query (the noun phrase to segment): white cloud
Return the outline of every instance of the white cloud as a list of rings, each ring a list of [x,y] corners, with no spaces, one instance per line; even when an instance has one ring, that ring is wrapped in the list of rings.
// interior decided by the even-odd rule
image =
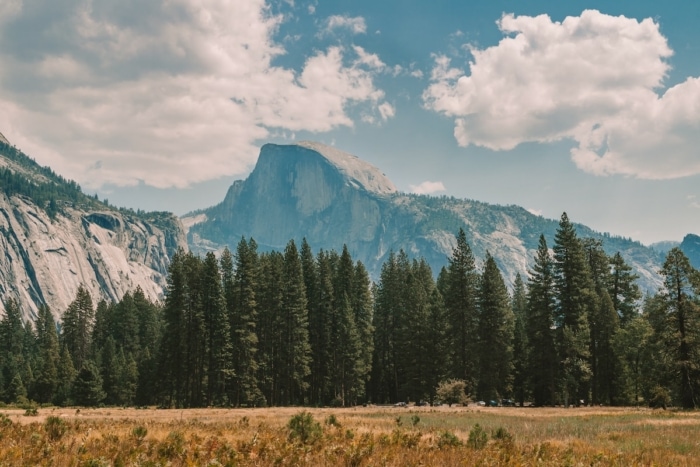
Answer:
[[[344,29],[349,31],[354,34],[365,34],[367,29],[366,23],[364,18],[359,16],[357,17],[352,17],[341,15],[334,15],[329,17],[326,21],[325,33],[330,34],[339,29]]]
[[[273,132],[324,131],[353,124],[347,108],[357,106],[364,112],[386,114],[384,93],[375,86],[374,78],[385,66],[378,56],[358,47],[346,49],[337,47],[314,51],[299,70],[271,65],[274,58],[285,52],[273,38],[283,18],[271,14],[264,0],[225,2],[217,0],[156,0],[143,3],[119,0],[51,0],[52,8],[15,8],[15,17],[5,20],[0,34],[0,129],[8,139],[42,163],[92,189],[105,184],[132,185],[141,180],[156,187],[181,186],[246,171],[257,156],[257,145]],[[1,9],[23,3],[3,3]]]
[[[425,181],[417,185],[409,185],[410,192],[416,194],[431,194],[446,191],[446,189],[443,183],[439,181],[435,182],[431,181]]]
[[[387,102],[384,102],[378,106],[378,110],[381,116],[382,120],[386,121],[387,120],[395,116],[395,109],[392,105]]]
[[[567,17],[563,22],[553,22],[546,14],[536,17],[504,15],[497,24],[505,36],[496,46],[483,49],[471,48],[473,59],[469,64],[469,74],[451,64],[446,56],[437,56],[431,75],[431,84],[423,93],[425,107],[455,118],[455,138],[461,146],[476,145],[496,150],[509,150],[524,142],[550,142],[569,138],[578,143],[571,153],[573,161],[583,170],[598,175],[621,174],[650,179],[674,178],[700,173],[700,80],[691,78],[662,92],[660,88],[669,69],[668,59],[673,53],[653,19],[638,20],[607,15],[588,9],[578,17]]]

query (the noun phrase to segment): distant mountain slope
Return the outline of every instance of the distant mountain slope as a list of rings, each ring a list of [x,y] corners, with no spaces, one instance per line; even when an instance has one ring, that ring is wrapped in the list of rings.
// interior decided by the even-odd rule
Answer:
[[[155,300],[162,297],[170,256],[180,247],[186,248],[186,241],[180,220],[170,213],[138,213],[128,210],[118,210],[82,193],[79,186],[74,182],[63,179],[48,168],[41,167],[34,161],[8,144],[0,142],[0,244],[3,254],[0,258],[0,300],[4,303],[11,298],[18,299],[26,319],[33,319],[40,304],[48,304],[57,318],[74,298],[80,284],[85,284],[95,301],[101,298],[119,300],[124,293],[140,286],[148,297]]]
[[[700,269],[700,236],[693,234],[687,234],[684,238],[680,245],[680,248],[689,259],[692,266],[697,269]]]
[[[282,249],[290,238],[300,241],[304,236],[314,249],[340,249],[346,243],[354,258],[362,261],[375,279],[390,251],[402,249],[412,256],[424,256],[436,273],[445,265],[455,243],[455,235],[462,226],[478,260],[484,257],[487,250],[494,256],[509,283],[519,273],[525,276],[535,254],[539,235],[544,233],[551,247],[558,221],[536,216],[518,206],[502,206],[447,197],[433,197],[398,193],[391,182],[378,169],[350,155],[317,143],[301,143],[297,145],[264,145],[254,170],[246,180],[234,182],[221,204],[183,217],[183,223],[189,227],[188,240],[191,250],[201,252],[227,247],[234,249],[240,238],[252,236],[262,249]],[[662,259],[659,253],[634,241],[598,233],[585,226],[577,225],[580,236],[602,239],[609,255],[619,251],[640,276],[640,285],[647,290],[656,290],[660,284],[658,272]]]

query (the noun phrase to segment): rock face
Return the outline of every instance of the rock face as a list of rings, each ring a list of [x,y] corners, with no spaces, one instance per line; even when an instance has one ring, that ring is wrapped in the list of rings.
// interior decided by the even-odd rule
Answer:
[[[489,251],[499,264],[507,282],[512,283],[518,272],[525,277],[535,255],[540,234],[544,234],[551,247],[558,222],[536,216],[517,206],[499,206],[470,200],[401,194],[378,169],[350,155],[317,143],[301,143],[297,145],[264,145],[254,170],[246,180],[234,182],[221,204],[186,216],[181,220],[189,227],[188,242],[191,250],[198,253],[229,247],[233,251],[242,236],[255,238],[261,250],[282,249],[291,238],[298,242],[305,237],[313,249],[340,250],[345,243],[354,259],[363,261],[373,278],[378,279],[381,266],[391,251],[405,250],[410,256],[426,258],[436,274],[444,266],[456,243],[455,234],[463,227],[478,262]],[[646,290],[655,291],[661,283],[657,272],[661,263],[661,254],[636,242],[600,234],[578,224],[579,235],[601,239],[609,255],[619,251],[640,276],[640,285]]]
[[[700,269],[700,236],[693,234],[687,234],[684,238],[680,245],[680,248],[683,252],[689,259],[692,266],[697,269]]]
[[[139,214],[127,211],[119,211],[84,195],[74,202],[58,201],[58,211],[50,217],[46,208],[27,195],[0,193],[0,278],[0,297],[3,303],[12,297],[19,302],[25,319],[33,319],[40,305],[47,303],[57,320],[75,296],[78,288],[82,283],[90,292],[94,301],[101,299],[118,300],[128,291],[141,287],[146,295],[153,300],[162,299],[170,257],[179,248],[186,248],[186,239],[180,220],[168,213]],[[0,168],[18,173],[37,184],[60,184],[62,180],[52,181],[46,169],[43,174],[25,161],[21,164],[0,154]]]

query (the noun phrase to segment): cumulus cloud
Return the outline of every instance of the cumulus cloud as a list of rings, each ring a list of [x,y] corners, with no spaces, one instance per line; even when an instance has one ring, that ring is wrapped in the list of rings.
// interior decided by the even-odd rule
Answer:
[[[364,18],[359,16],[357,17],[352,17],[341,15],[334,15],[327,18],[326,22],[325,33],[330,34],[339,29],[347,30],[354,34],[365,34],[367,29],[366,23]]]
[[[363,111],[387,115],[383,92],[375,86],[375,76],[385,68],[379,57],[359,47],[345,48],[337,46],[312,52],[299,70],[272,65],[274,59],[286,51],[273,38],[284,18],[272,14],[264,0],[225,2],[214,0],[51,0],[0,1],[0,18],[0,129],[8,139],[41,162],[93,189],[105,184],[130,185],[141,181],[157,187],[181,186],[218,177],[243,173],[257,157],[257,144],[273,132],[324,131],[354,124],[347,109],[358,106]]]
[[[431,181],[425,181],[417,185],[409,185],[410,192],[416,194],[430,194],[447,191],[443,183],[439,181],[435,182]]]
[[[429,87],[422,93],[425,107],[456,119],[454,135],[460,146],[477,145],[496,150],[509,150],[524,142],[549,142],[571,138],[576,144],[571,153],[572,159],[580,169],[598,175],[620,174],[649,179],[667,179],[700,173],[700,79],[691,78],[668,89],[661,88],[669,69],[668,58],[673,54],[657,23],[650,19],[640,21],[622,16],[614,17],[589,9],[577,17],[567,17],[561,22],[552,21],[546,14],[537,17],[505,15],[496,23],[505,36],[496,46],[480,49],[472,47],[468,73],[452,64],[447,56],[436,56]]]

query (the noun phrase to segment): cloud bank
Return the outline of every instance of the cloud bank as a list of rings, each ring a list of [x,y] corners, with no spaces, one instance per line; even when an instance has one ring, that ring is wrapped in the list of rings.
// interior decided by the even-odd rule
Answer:
[[[267,137],[272,130],[325,132],[340,126],[354,126],[348,110],[354,106],[389,119],[394,109],[384,101],[384,93],[375,86],[375,77],[384,65],[379,58],[359,47],[345,48],[338,46],[312,51],[299,71],[274,65],[274,59],[286,52],[273,38],[284,18],[272,14],[264,0],[219,1],[215,0],[10,0],[0,7],[0,132],[40,162],[92,189],[106,184],[129,185],[142,181],[157,187],[176,187],[246,171],[257,155],[256,142]],[[353,18],[346,26],[356,31],[364,24]],[[344,25],[335,20],[335,28]]]
[[[550,142],[571,138],[576,144],[570,154],[579,169],[598,175],[620,174],[648,179],[667,179],[700,174],[700,79],[692,77],[665,90],[661,87],[669,69],[668,59],[673,53],[653,19],[639,21],[622,16],[614,17],[589,9],[577,17],[567,17],[561,22],[553,22],[547,14],[536,17],[505,15],[496,23],[505,36],[496,46],[483,49],[471,48],[472,60],[469,64],[469,74],[453,65],[447,56],[437,56],[431,75],[431,83],[423,94],[424,107],[455,119],[454,136],[460,146],[476,145],[496,150],[509,150],[524,142]]]
[[[409,185],[410,192],[416,194],[430,194],[447,191],[442,181],[433,182],[433,181],[425,181],[417,185]]]

